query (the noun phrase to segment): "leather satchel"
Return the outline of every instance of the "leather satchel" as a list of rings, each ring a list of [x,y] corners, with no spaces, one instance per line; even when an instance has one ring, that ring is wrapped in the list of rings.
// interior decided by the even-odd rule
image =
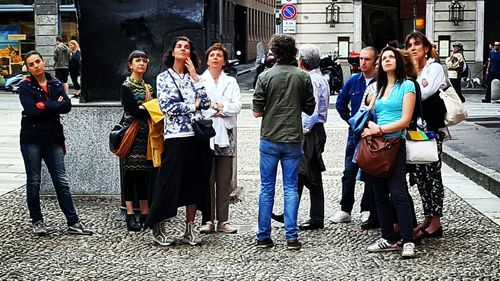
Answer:
[[[400,149],[401,143],[401,137],[389,138],[385,138],[382,136],[369,136],[362,139],[359,144],[356,159],[358,166],[367,173],[380,178],[386,178],[390,176],[394,170],[396,159]]]

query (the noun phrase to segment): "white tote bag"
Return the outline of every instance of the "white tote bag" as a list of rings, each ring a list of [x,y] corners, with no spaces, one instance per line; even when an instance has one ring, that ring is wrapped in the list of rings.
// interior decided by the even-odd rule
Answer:
[[[446,108],[445,123],[446,126],[452,126],[457,124],[465,120],[468,116],[468,115],[463,104],[455,90],[451,85],[446,90],[440,89],[440,97],[444,102]]]
[[[433,139],[418,141],[406,139],[406,164],[427,164],[435,162],[439,160],[438,155],[438,151],[436,139]]]

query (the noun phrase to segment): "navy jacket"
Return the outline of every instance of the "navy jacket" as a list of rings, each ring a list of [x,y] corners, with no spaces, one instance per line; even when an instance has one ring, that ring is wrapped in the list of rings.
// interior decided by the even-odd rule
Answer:
[[[28,77],[19,84],[19,98],[23,107],[21,124],[20,143],[29,144],[42,144],[55,143],[62,144],[64,140],[63,126],[60,122],[60,114],[68,113],[71,109],[71,102],[64,90],[63,85],[60,81],[46,73],[48,93],[47,95],[32,75]],[[45,109],[38,109],[35,104],[41,102],[45,105]],[[64,97],[62,101],[58,101],[60,96]]]
[[[341,118],[348,123],[349,118],[355,115],[359,109],[366,89],[366,82],[361,72],[352,76],[345,84],[341,90],[338,96],[336,103],[336,108],[339,113]],[[376,80],[375,78],[370,81],[370,84]]]

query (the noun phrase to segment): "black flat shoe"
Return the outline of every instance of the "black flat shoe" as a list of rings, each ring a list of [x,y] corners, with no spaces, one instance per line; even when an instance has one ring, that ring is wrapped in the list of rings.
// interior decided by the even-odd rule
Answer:
[[[305,222],[300,224],[299,227],[300,230],[310,230],[323,229],[324,227],[324,223],[322,222],[314,222],[310,220],[308,220]]]
[[[441,238],[443,235],[443,228],[441,227],[434,231],[435,232],[430,233],[426,230],[422,230],[423,233],[425,238]]]
[[[368,221],[364,223],[360,226],[362,230],[366,230],[379,228],[380,227],[380,223],[379,223],[378,219],[371,218],[370,217]]]
[[[277,215],[273,213],[272,212],[271,217],[272,219],[278,222],[283,223],[284,223],[284,215],[282,214]]]
[[[481,102],[484,103],[491,103],[491,100],[482,99]]]
[[[136,232],[141,230],[141,228],[140,224],[136,221],[135,214],[127,214],[126,221],[127,226],[127,230],[130,231]]]

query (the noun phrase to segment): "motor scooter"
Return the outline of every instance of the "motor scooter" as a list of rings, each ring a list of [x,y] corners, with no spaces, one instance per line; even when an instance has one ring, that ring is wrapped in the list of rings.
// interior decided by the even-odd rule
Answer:
[[[268,54],[263,58],[260,59],[257,63],[258,65],[256,69],[256,72],[253,83],[253,87],[255,88],[258,77],[261,73],[273,67],[276,62],[276,60],[274,56],[270,50],[269,50]]]
[[[350,68],[351,72],[351,76],[352,75],[356,73],[361,72],[360,65],[360,53],[356,52],[350,52],[348,58],[348,62],[351,66]]]
[[[343,72],[340,64],[338,60],[338,54],[336,50],[332,55],[332,53],[324,55],[320,58],[320,69],[323,76],[328,82],[330,89],[330,95],[333,95],[339,92],[343,85]]]
[[[238,70],[237,70],[236,66],[239,65],[240,60],[237,58],[241,55],[241,51],[237,51],[236,53],[236,57],[228,60],[224,68],[224,71],[226,74],[235,78],[237,78],[238,74]]]
[[[12,93],[17,94],[19,89],[19,83],[23,80],[25,75],[27,75],[27,72],[19,72],[21,73],[14,74],[6,77],[5,82],[4,90],[14,92]]]

